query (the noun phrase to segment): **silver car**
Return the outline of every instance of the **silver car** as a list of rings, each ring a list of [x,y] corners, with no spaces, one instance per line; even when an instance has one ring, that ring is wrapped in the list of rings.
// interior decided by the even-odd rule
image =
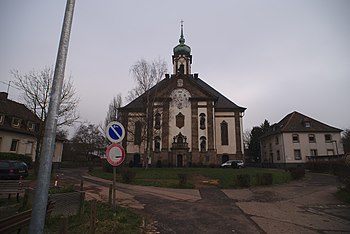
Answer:
[[[221,167],[225,168],[229,167],[236,168],[244,168],[245,166],[243,160],[229,160],[225,162],[226,163],[221,164]]]

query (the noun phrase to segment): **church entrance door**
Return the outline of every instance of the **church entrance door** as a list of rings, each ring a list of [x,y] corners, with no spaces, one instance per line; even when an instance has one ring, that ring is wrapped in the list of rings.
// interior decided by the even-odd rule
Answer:
[[[183,155],[179,154],[178,156],[177,154],[177,167],[183,167]]]
[[[225,155],[222,155],[222,163],[224,163],[229,160],[229,156],[227,154],[223,154]]]

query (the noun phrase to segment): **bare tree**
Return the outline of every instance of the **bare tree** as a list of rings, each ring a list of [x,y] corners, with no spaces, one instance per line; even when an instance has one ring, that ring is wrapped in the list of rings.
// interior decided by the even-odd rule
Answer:
[[[150,92],[151,88],[154,88],[157,83],[159,83],[164,76],[167,72],[167,65],[165,61],[159,59],[151,62],[141,59],[134,64],[130,69],[131,74],[136,83],[136,87],[128,93],[127,99],[131,101],[139,97],[142,98],[144,105],[145,109],[145,113],[138,118],[134,118],[134,122],[139,121],[142,123],[143,130],[142,139],[140,140],[146,142],[146,156],[144,161],[146,162],[146,168],[148,167],[148,163],[151,158],[151,154],[152,142],[154,133],[153,124],[153,111],[155,99],[155,95],[156,91]],[[128,132],[134,133],[135,129],[128,129]],[[141,141],[140,145],[141,148]]]
[[[48,114],[48,111],[54,71],[50,67],[46,67],[40,71],[33,70],[27,73],[21,73],[17,70],[12,70],[11,73],[15,79],[15,84],[22,92],[22,98],[25,104],[31,111],[37,115],[42,122],[36,136],[37,142],[35,161],[38,162],[40,151],[40,147],[43,137],[46,118]],[[76,112],[79,99],[76,94],[75,90],[70,77],[64,81],[58,117],[57,127],[67,126],[71,126],[79,117]]]
[[[78,128],[74,135],[72,139],[73,148],[76,154],[80,155],[84,155],[87,160],[92,160],[96,157],[98,157],[105,152],[106,148],[106,143],[104,135],[103,135],[98,126],[91,124],[81,124]]]
[[[104,122],[104,127],[106,128],[109,122],[118,120],[118,108],[120,108],[122,104],[122,98],[120,93],[119,92],[115,98],[114,96],[109,106],[108,112]]]
[[[36,71],[34,70],[27,73],[22,74],[17,70],[12,70],[11,73],[15,79],[15,84],[22,92],[22,97],[24,101],[26,106],[31,110],[39,117],[41,121],[45,122],[47,115],[50,96],[53,79],[53,69],[46,67],[40,71]],[[79,99],[76,95],[76,93],[70,77],[64,81],[62,93],[61,100],[58,117],[58,126],[71,126],[79,117],[76,112]]]

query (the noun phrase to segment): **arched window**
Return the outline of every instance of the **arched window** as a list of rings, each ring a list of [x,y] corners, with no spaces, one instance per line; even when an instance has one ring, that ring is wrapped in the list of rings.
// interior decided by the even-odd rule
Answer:
[[[154,147],[155,151],[160,151],[160,144],[161,138],[158,136],[157,135],[154,139]]]
[[[205,123],[206,121],[205,116],[207,116],[203,113],[202,113],[198,116],[200,116],[200,129],[204,130],[206,128]]]
[[[139,121],[138,120],[135,124],[134,142],[135,145],[140,145],[141,143],[142,127],[142,123]]]
[[[204,136],[200,137],[200,151],[204,152],[205,150],[206,152],[206,138],[207,137]]]
[[[154,128],[156,129],[160,129],[161,127],[160,128],[161,118],[161,114],[160,113],[156,113],[155,116],[155,123]]]
[[[226,121],[224,121],[220,124],[221,126],[221,145],[228,145],[228,125]]]

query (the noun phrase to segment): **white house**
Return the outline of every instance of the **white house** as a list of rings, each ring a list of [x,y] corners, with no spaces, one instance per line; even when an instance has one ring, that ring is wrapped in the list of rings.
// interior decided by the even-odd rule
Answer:
[[[261,149],[262,163],[272,163],[279,167],[283,167],[287,165],[292,165],[305,163],[311,160],[331,160],[339,158],[344,152],[341,141],[341,134],[342,130],[325,124],[311,118],[295,111],[286,116],[280,121],[270,127],[270,131],[260,139]]]
[[[0,152],[9,153],[13,153],[25,155],[32,157],[33,161],[35,161],[35,157],[37,144],[37,138],[36,136],[40,126],[41,122],[39,118],[24,105],[15,101],[8,99],[8,94],[4,92],[0,92]],[[62,158],[63,141],[57,140],[55,145],[55,149],[53,157],[53,164],[60,163]]]

